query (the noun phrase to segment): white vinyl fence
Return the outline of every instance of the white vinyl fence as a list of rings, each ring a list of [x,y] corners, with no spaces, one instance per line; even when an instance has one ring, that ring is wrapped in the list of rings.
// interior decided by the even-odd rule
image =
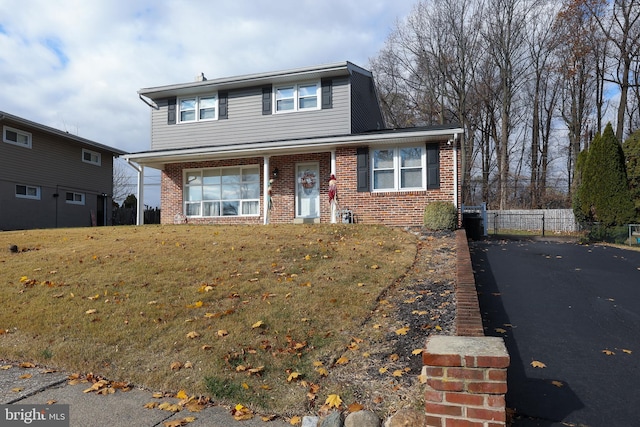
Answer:
[[[537,210],[487,210],[487,214],[488,228],[497,234],[502,230],[512,230],[541,231],[544,236],[544,232],[572,232],[579,231],[579,226],[576,222],[572,209],[541,209]]]

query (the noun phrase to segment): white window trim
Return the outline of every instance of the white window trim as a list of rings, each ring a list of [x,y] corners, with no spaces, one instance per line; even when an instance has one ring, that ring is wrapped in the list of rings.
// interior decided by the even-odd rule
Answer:
[[[427,155],[425,147],[421,145],[409,144],[411,145],[380,146],[372,147],[370,150],[370,157],[371,161],[370,172],[371,191],[380,193],[389,192],[423,191],[427,190]],[[401,174],[402,170],[401,165],[400,150],[404,148],[421,148],[421,165],[422,185],[419,187],[400,187],[401,181]],[[393,160],[394,182],[393,188],[388,188],[376,189],[375,186],[374,150],[393,150]]]
[[[25,148],[32,148],[32,135],[31,133],[7,126],[3,126],[3,135],[2,133],[3,142],[17,146]],[[23,144],[18,142],[7,139],[6,134],[7,131],[11,131],[23,136],[27,136],[27,143]]]
[[[183,193],[182,214],[189,218],[225,218],[248,217],[259,217],[261,212],[260,206],[261,204],[261,197],[253,199],[240,199],[240,207],[237,215],[203,215],[202,203],[210,200],[203,200],[190,202],[184,199],[185,190],[190,185],[186,184],[187,178],[187,174],[191,172],[203,172],[209,170],[240,169],[241,173],[243,169],[253,169],[257,168],[259,174],[260,166],[256,164],[249,164],[251,165],[229,166],[221,167],[201,168],[183,169],[183,184],[182,189]],[[242,202],[255,202],[258,202],[257,214],[242,214]],[[187,215],[187,205],[201,203],[200,215]],[[202,186],[202,184],[198,184],[194,186]],[[219,200],[211,200],[215,202]],[[220,200],[221,203],[224,200]]]
[[[84,163],[93,164],[91,165],[101,166],[101,153],[86,149],[82,148],[82,160]],[[85,158],[85,153],[89,153],[93,158],[94,154],[97,158],[97,161],[93,161],[87,160]]]
[[[272,111],[276,114],[286,114],[296,112],[321,110],[322,106],[322,87],[320,81],[309,81],[300,83],[279,85],[273,87],[272,99],[273,99]],[[303,108],[299,107],[300,98],[299,93],[299,86],[308,86],[311,85],[316,85],[316,96],[317,102],[315,107]],[[293,88],[294,92],[293,101],[294,99],[294,109],[278,111],[277,94],[278,89],[284,89],[286,88]]]
[[[219,114],[219,100],[218,93],[214,93],[205,95],[184,97],[177,99],[176,117],[176,121],[178,124],[183,123],[192,123],[208,121],[213,121],[218,120]],[[215,113],[213,118],[200,119],[200,112],[202,109],[200,108],[201,100],[208,98],[215,98]],[[194,98],[195,102],[195,116],[194,120],[182,120],[181,109],[181,101],[189,100]]]
[[[38,186],[34,186],[23,184],[16,184],[15,193],[15,197],[18,198],[28,199],[35,200],[40,200],[41,198],[41,188]],[[27,194],[18,194],[17,189],[18,186],[24,186],[26,190],[25,193],[26,193],[30,192],[27,190],[31,189],[35,189],[36,191],[36,195],[34,196]]]
[[[65,202],[68,204],[81,205],[85,205],[85,195],[84,193],[80,193],[67,191],[66,193],[65,191]],[[73,195],[72,200],[68,200],[67,197],[68,193]],[[80,196],[80,200],[75,200],[76,196]]]

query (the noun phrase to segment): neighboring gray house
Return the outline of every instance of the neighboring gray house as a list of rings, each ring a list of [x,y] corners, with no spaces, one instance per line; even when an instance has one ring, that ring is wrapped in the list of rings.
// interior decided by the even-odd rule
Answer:
[[[332,64],[207,80],[202,74],[194,82],[141,89],[138,96],[151,107],[151,150],[125,155],[125,159],[139,164],[142,176],[145,166],[161,170],[161,203],[163,223],[182,222],[215,224],[248,223],[334,222],[345,219],[335,211],[348,209],[358,221],[372,223],[421,225],[425,205],[434,200],[446,200],[458,204],[459,162],[456,143],[464,130],[457,126],[447,126],[386,130],[371,72],[349,62]],[[336,175],[339,204],[329,204],[329,182],[331,175]]]
[[[0,144],[0,230],[5,230],[106,225],[111,223],[113,180],[113,158],[121,155],[125,152],[49,127],[0,111],[0,129],[2,133]]]

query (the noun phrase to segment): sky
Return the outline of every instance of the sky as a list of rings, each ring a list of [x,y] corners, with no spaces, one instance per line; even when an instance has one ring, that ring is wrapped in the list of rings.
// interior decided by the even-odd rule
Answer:
[[[378,54],[396,23],[410,13],[415,0],[67,0],[0,0],[0,110],[128,152],[146,151],[150,149],[150,108],[137,97],[139,89],[194,81],[195,76],[200,73],[211,79],[346,61],[368,68],[370,59]],[[159,173],[147,169],[144,204],[159,207]],[[128,165],[119,166],[131,175],[131,183],[135,183],[135,172]]]

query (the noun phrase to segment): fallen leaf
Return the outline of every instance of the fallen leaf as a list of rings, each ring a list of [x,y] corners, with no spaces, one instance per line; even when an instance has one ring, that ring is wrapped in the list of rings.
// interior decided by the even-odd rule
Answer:
[[[289,422],[291,425],[295,425],[300,424],[302,420],[301,419],[299,416],[295,416],[291,418]]]
[[[17,388],[12,388],[11,391],[17,393],[21,392],[24,389],[20,387],[15,387]]]
[[[219,330],[218,329],[217,334],[219,337],[223,337],[228,335],[228,331],[224,330]]]
[[[251,410],[240,404],[237,404],[232,410],[231,412],[234,419],[238,421],[249,420],[249,419],[253,418],[253,413]]]
[[[338,408],[342,405],[342,400],[339,395],[334,394],[330,394],[327,398],[325,402],[325,406],[326,405],[330,408],[335,407],[333,408]]]
[[[252,329],[258,328],[262,326],[265,323],[261,320],[257,322],[252,325]]]
[[[380,268],[377,264],[375,264],[369,267],[372,269],[378,269]]]
[[[182,368],[182,363],[178,361],[175,361],[171,363],[170,368],[172,370],[178,370]]]
[[[2,365],[4,366],[0,366],[0,370],[7,370],[12,368],[12,365]]]
[[[164,393],[160,392],[154,392],[152,395],[153,398],[162,398],[164,397]]]
[[[418,355],[423,353],[423,349],[415,349],[412,351],[412,355]]]
[[[32,377],[32,374],[25,374],[23,375],[22,375],[18,378],[23,379],[28,379]]]
[[[551,384],[557,387],[559,387],[559,388],[564,386],[564,383],[560,381],[554,380],[555,381],[551,381]]]
[[[501,328],[495,328],[495,332],[504,334],[504,333],[508,332],[505,329]]]
[[[322,376],[328,376],[328,372],[326,368],[322,367],[318,368],[315,370]]]
[[[184,390],[180,390],[176,395],[175,397],[182,400],[182,399],[186,399],[188,396]]]
[[[36,367],[35,364],[34,364],[30,362],[24,362],[19,364],[20,368],[34,368]]]
[[[632,354],[632,351],[627,349],[622,349],[623,352],[627,354]]]
[[[288,377],[287,382],[291,382],[294,380],[298,379],[303,375],[299,372],[291,372],[289,376]]]
[[[606,350],[602,350],[602,354],[603,353],[608,356],[615,355],[615,352],[611,351],[612,350],[604,349]]]
[[[355,402],[348,406],[348,411],[351,412],[351,413],[360,411],[364,409],[364,406],[361,404]]]
[[[398,329],[394,332],[398,335],[406,335],[410,328],[406,326],[405,327]]]
[[[390,355],[389,358],[392,362],[394,362],[398,360],[399,360],[399,355],[394,353],[395,354]]]
[[[401,370],[395,370],[392,375],[395,377],[401,377],[403,375],[403,371]]]
[[[379,373],[382,374],[386,373],[389,370],[385,367],[381,367],[380,369],[379,367]]]
[[[97,309],[90,309],[86,311],[85,310],[85,314],[93,314],[97,313]]]
[[[531,362],[531,366],[535,368],[546,368],[546,365],[543,363],[539,361],[535,361],[535,360]]]
[[[349,359],[347,357],[343,356],[338,359],[337,359],[335,363],[339,365],[343,365],[348,363],[349,361]]]

